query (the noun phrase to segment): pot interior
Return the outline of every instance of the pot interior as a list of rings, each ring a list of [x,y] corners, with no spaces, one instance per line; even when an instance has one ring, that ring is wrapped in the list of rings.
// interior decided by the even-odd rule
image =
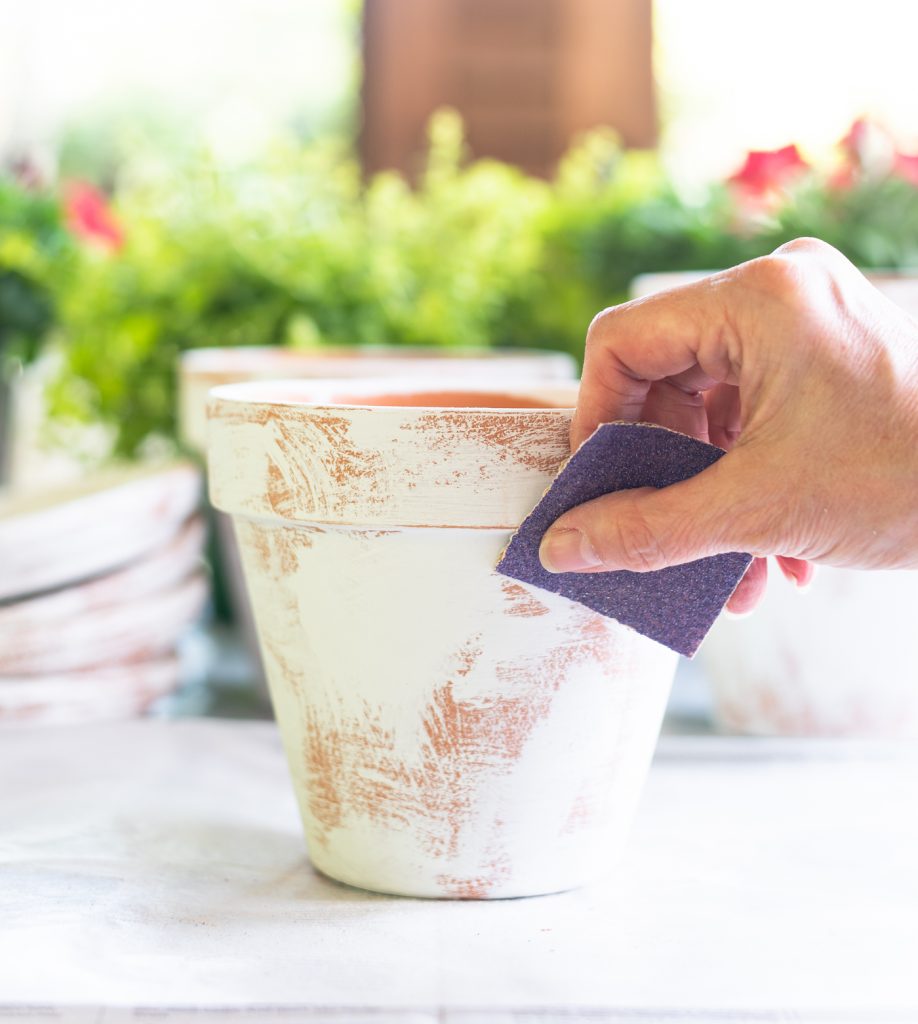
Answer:
[[[211,391],[211,399],[271,406],[305,406],[313,408],[369,408],[489,411],[510,410],[548,410],[559,413],[570,413],[577,403],[578,382],[497,382],[491,385],[471,376],[454,380],[447,387],[440,378],[413,380],[404,378],[377,379],[276,380],[227,385]]]
[[[380,407],[427,408],[524,409],[565,408],[564,403],[551,402],[524,395],[496,392],[464,390],[460,391],[421,391],[410,393],[387,393],[376,395],[335,395],[332,400],[335,404]]]

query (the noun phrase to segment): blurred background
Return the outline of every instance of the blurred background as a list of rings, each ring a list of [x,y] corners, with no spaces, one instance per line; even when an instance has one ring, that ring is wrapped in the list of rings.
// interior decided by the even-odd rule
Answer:
[[[918,265],[918,123],[912,59],[918,8],[893,0],[853,5],[775,0],[763,12],[725,0],[174,0],[0,1],[0,481],[7,492],[0,510],[0,694],[14,719],[41,718],[38,685],[53,676],[58,694],[103,664],[114,680],[133,675],[139,710],[197,671],[235,678],[244,694],[252,677],[225,559],[213,556],[206,576],[197,565],[204,532],[181,458],[201,459],[200,444],[178,414],[181,353],[204,347],[267,346],[310,352],[321,346],[526,347],[580,354],[586,325],[599,308],[670,283],[669,274],[709,271],[759,255],[798,235],[817,235],[836,245],[906,306],[917,308],[911,274]],[[106,516],[135,519],[138,534],[112,554],[111,528],[99,529],[97,556],[72,559],[73,547],[91,545],[78,523],[107,524]],[[850,725],[826,724],[810,702],[761,728],[844,732]],[[140,528],[153,493],[170,509],[157,547]],[[222,626],[198,632],[180,661],[171,651],[203,610]],[[68,536],[57,576],[43,573],[50,542]],[[68,656],[48,660],[47,635],[66,626]],[[148,632],[151,594],[170,610],[157,637]],[[861,728],[890,728],[903,701],[901,686],[881,726],[859,711]],[[159,687],[137,684],[135,665],[160,667]],[[850,603],[826,611],[826,623],[861,613]],[[815,651],[819,624],[791,642]],[[745,651],[770,637],[730,641]],[[736,711],[733,728],[756,718]],[[709,715],[702,696],[690,714]]]

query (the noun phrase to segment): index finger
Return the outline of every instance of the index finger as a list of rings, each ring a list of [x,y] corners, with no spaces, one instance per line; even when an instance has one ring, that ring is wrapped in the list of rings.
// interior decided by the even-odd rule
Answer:
[[[719,383],[738,383],[734,354],[739,346],[726,308],[733,272],[727,271],[666,291],[604,310],[591,323],[587,336],[581,389],[571,432],[573,450],[603,422],[640,419],[653,383],[666,380],[687,391],[704,391]]]

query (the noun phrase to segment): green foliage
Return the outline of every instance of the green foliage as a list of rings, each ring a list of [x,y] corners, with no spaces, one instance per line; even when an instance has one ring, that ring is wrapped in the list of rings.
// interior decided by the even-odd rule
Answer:
[[[622,151],[613,135],[597,132],[571,151],[551,184],[492,161],[466,162],[460,122],[448,112],[433,120],[427,168],[415,190],[391,173],[363,182],[352,151],[330,140],[278,145],[255,165],[229,170],[203,157],[177,167],[142,172],[130,165],[120,168],[113,210],[126,238],[121,248],[86,245],[69,273],[33,272],[28,259],[11,260],[0,237],[0,266],[44,283],[59,310],[63,369],[52,389],[52,408],[57,417],[103,422],[115,428],[118,455],[135,455],[150,437],[174,437],[174,376],[179,353],[188,347],[237,345],[394,344],[543,346],[581,352],[585,329],[596,310],[626,298],[630,282],[638,273],[722,268],[759,255],[800,234],[820,235],[865,268],[918,266],[918,187],[888,172],[867,175],[857,168],[843,188],[828,175],[808,170],[752,205],[735,186],[716,184],[695,202],[680,196],[653,154]],[[42,309],[14,296],[21,323],[44,324]]]
[[[442,115],[432,123],[429,162],[417,191],[393,174],[379,175],[365,187],[352,154],[327,141],[304,147],[278,146],[257,166],[229,171],[202,158],[172,174],[126,181],[119,191],[114,213],[125,227],[125,245],[116,252],[88,252],[61,297],[66,333],[64,372],[50,392],[55,415],[102,421],[118,428],[118,454],[132,455],[150,434],[174,434],[174,374],[179,351],[191,347],[249,344],[375,344],[486,345],[496,340],[494,332],[523,281],[535,271],[540,255],[539,238],[530,225],[549,200],[549,187],[495,161],[463,166],[461,125],[454,115]]]
[[[824,180],[815,178],[793,193],[776,212],[771,223],[765,226],[756,242],[765,253],[791,239],[803,236],[818,236],[841,250],[855,263],[864,268],[900,269],[918,267],[918,188],[907,180],[893,176],[864,177],[845,188],[826,187]]]
[[[10,180],[0,179],[0,379],[7,375],[15,365],[32,361],[51,331],[56,319],[55,306],[51,288],[54,282],[63,283],[71,252],[70,240],[62,226],[59,205],[53,197],[28,189]]]
[[[502,325],[500,337],[518,343],[562,347],[580,355],[587,324],[600,308],[627,300],[630,283],[638,274],[656,271],[717,268],[747,258],[749,246],[729,229],[732,208],[723,189],[713,190],[704,204],[695,207],[680,198],[664,175],[655,153],[622,151],[611,133],[595,133],[572,151],[561,165],[549,202],[535,226],[542,254],[536,272],[520,284],[522,289],[513,308],[513,320]]]

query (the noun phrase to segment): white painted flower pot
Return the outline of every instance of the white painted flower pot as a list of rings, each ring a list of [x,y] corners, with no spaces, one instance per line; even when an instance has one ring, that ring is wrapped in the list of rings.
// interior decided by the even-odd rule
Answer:
[[[186,446],[203,456],[207,449],[207,404],[209,391],[216,386],[247,382],[298,379],[314,380],[355,378],[430,377],[436,375],[448,380],[459,376],[491,382],[509,379],[519,382],[561,382],[574,380],[578,369],[574,359],[567,353],[540,350],[398,346],[328,346],[307,350],[282,349],[275,346],[193,349],[182,354],[179,372],[179,432]],[[257,667],[259,658],[254,622],[245,587],[238,549],[229,519],[218,512],[214,518],[221,566],[234,616]],[[262,677],[257,684],[264,690]]]
[[[331,346],[300,350],[265,346],[193,349],[182,353],[179,371],[179,431],[183,441],[193,450],[203,455],[207,449],[207,400],[211,388],[235,383],[293,379],[408,378],[442,376],[445,381],[455,377],[479,378],[490,383],[503,380],[518,382],[565,382],[576,378],[577,364],[568,353],[541,350],[394,346]]]
[[[918,606],[918,574],[901,571],[864,572],[820,567],[811,588],[801,595],[792,584],[772,572],[764,602],[749,618],[718,620],[699,653],[712,685],[715,720],[726,731],[766,735],[801,736],[918,736],[918,633],[915,626]]]
[[[677,659],[668,650],[574,603],[503,578],[492,571],[498,555],[567,455],[574,387],[547,392],[508,386],[504,394],[472,384],[449,394],[430,393],[434,383],[241,384],[216,390],[211,401],[210,483],[212,502],[234,517],[272,695],[314,864],[325,874],[363,888],[415,896],[477,898],[523,896],[567,889],[588,882],[609,868],[626,835],[656,739]]]

